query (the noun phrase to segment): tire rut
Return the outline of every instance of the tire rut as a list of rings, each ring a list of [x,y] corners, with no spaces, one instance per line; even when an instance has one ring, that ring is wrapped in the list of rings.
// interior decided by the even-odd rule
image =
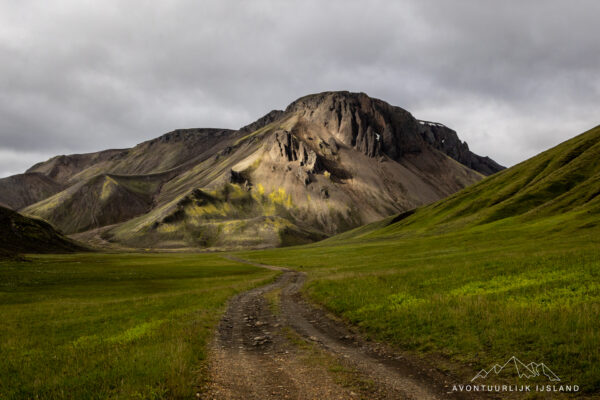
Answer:
[[[284,268],[255,263],[231,256],[224,256],[229,259],[283,272],[273,283],[239,294],[230,301],[228,308],[220,323],[217,336],[211,348],[209,377],[210,383],[201,397],[207,399],[350,399],[355,398],[384,399],[421,399],[462,398],[456,394],[447,395],[447,377],[434,369],[424,369],[422,365],[416,365],[384,345],[367,341],[321,310],[315,308],[304,300],[299,292],[306,279],[306,274]],[[290,329],[306,341],[313,344],[335,359],[344,367],[356,371],[362,381],[372,383],[368,389],[344,385],[334,378],[326,366],[306,362],[306,351],[293,344],[285,333],[285,329]],[[280,289],[279,313],[273,314],[264,294]]]

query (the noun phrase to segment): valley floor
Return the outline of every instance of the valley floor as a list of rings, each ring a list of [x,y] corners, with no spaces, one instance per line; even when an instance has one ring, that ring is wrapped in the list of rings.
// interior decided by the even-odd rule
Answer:
[[[492,229],[409,237],[381,236],[325,242],[309,246],[240,253],[234,257],[221,254],[82,254],[59,256],[28,256],[28,261],[5,261],[0,263],[0,357],[0,399],[168,399],[198,397],[209,399],[315,398],[330,399],[462,398],[460,393],[448,394],[454,384],[466,384],[480,370],[505,361],[513,355],[526,362],[544,362],[566,384],[580,385],[580,391],[567,398],[599,398],[600,389],[600,255],[595,228],[553,235],[553,224],[541,230],[531,226],[507,227],[496,225]],[[496,398],[536,398],[528,395],[501,393]],[[511,377],[498,377],[493,383],[514,383]],[[539,377],[530,383],[545,384],[544,377]]]
[[[239,256],[261,263],[283,266],[307,273],[307,283],[302,291],[305,296],[358,329],[366,338],[392,345],[428,362],[432,368],[449,372],[467,384],[478,371],[504,362],[514,356],[525,362],[543,363],[559,376],[562,384],[578,385],[581,390],[570,397],[600,398],[600,250],[596,228],[569,230],[570,225],[586,222],[559,217],[542,223],[516,225],[501,223],[454,232],[430,234],[386,234],[376,230],[357,239],[350,237],[322,242],[311,246],[243,253]],[[529,381],[498,376],[493,383],[549,383],[544,376]]]

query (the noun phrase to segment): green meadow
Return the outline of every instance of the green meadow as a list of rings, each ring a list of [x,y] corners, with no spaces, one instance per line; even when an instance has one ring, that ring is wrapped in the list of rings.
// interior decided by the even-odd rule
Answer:
[[[401,349],[428,356],[437,367],[475,372],[506,360],[513,355],[524,361],[544,362],[565,382],[577,384],[587,393],[600,391],[600,249],[598,245],[598,230],[564,238],[537,236],[533,230],[528,237],[521,231],[490,229],[412,239],[365,239],[336,244],[284,250],[280,249],[242,255],[261,262],[288,266],[307,272],[309,280],[304,292],[313,300],[357,326],[371,338],[391,343]]]
[[[274,272],[233,262],[214,255],[189,254],[137,255],[91,254],[28,256],[29,262],[2,261],[0,267],[0,399],[107,399],[133,399],[192,398],[204,377],[202,370],[208,344],[228,299],[236,293],[264,283],[273,278]]]

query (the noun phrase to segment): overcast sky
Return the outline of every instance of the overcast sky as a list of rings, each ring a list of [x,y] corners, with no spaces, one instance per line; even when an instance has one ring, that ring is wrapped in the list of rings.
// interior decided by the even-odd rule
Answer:
[[[600,1],[479,1],[350,1],[222,1],[170,1],[0,0],[0,177],[22,172],[35,163],[55,155],[131,146],[176,128],[197,127],[239,128],[273,109],[281,109],[301,95],[328,90],[362,91],[409,110],[416,118],[439,121],[456,130],[474,151],[510,166],[600,123]]]

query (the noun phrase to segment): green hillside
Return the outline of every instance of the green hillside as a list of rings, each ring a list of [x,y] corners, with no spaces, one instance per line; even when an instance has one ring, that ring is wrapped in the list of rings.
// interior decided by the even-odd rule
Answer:
[[[265,263],[290,266],[307,272],[309,279],[305,294],[363,330],[368,336],[391,343],[401,349],[428,357],[432,363],[467,380],[480,370],[515,355],[521,360],[544,362],[566,383],[580,385],[582,392],[589,394],[600,392],[600,184],[600,127],[597,127],[529,160],[492,176],[448,198],[426,207],[359,228],[310,246],[245,253],[241,256]]]
[[[552,220],[563,229],[591,228],[596,226],[600,207],[600,127],[597,127],[513,167],[498,173],[446,199],[419,210],[396,223],[392,223],[393,218],[385,221],[389,224],[386,228],[380,222],[348,233],[343,238],[358,237],[368,238],[409,234],[434,234],[476,228],[483,229],[487,225],[498,227],[527,224],[538,222],[549,224]]]
[[[34,218],[28,218],[4,207],[0,207],[0,258],[9,257],[19,253],[63,253],[86,250],[83,247],[58,233],[52,226],[45,222]]]

